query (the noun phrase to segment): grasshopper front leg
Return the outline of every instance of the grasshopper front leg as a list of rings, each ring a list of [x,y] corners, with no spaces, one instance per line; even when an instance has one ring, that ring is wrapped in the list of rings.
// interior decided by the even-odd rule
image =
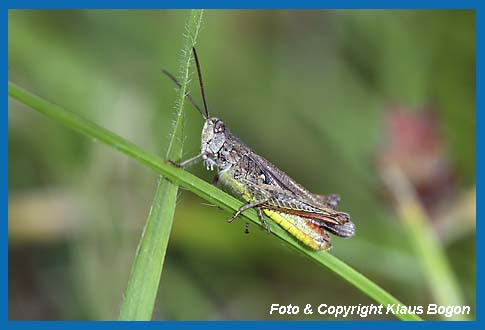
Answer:
[[[197,155],[184,161],[180,163],[177,163],[171,160],[167,160],[167,162],[174,166],[179,168],[183,168],[192,163],[196,161],[203,156],[203,153],[201,153]]]

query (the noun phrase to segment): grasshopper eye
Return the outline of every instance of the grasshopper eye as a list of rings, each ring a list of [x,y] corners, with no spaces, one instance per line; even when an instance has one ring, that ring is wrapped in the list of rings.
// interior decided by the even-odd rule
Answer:
[[[224,123],[220,120],[219,120],[215,123],[214,130],[215,132],[220,133],[218,132],[223,132],[225,131],[225,127]]]

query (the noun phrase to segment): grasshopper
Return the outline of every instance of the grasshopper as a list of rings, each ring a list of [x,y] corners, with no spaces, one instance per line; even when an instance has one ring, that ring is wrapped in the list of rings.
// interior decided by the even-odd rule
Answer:
[[[178,167],[184,167],[198,160],[203,159],[206,168],[212,170],[215,166],[218,172],[216,176],[217,181],[230,188],[231,193],[246,202],[227,222],[231,222],[243,212],[251,208],[255,209],[264,228],[270,233],[270,226],[266,220],[265,215],[274,221],[305,245],[315,250],[327,250],[331,248],[330,238],[326,231],[341,237],[352,237],[355,233],[355,225],[351,222],[349,214],[335,210],[341,198],[336,194],[326,195],[317,195],[310,192],[268,161],[254,152],[231,133],[222,120],[210,116],[206,100],[200,66],[196,50],[192,48],[193,56],[196,64],[204,110],[204,112],[187,92],[185,95],[205,120],[201,136],[201,153],[180,163],[169,162]],[[173,75],[166,71],[162,70],[180,89],[181,85]]]

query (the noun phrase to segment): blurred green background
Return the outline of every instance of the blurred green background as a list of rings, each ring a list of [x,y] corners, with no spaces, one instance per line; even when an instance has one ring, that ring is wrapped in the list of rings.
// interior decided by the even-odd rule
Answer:
[[[464,296],[464,302],[475,310],[475,11],[220,11],[206,10],[198,47],[210,113],[223,119],[234,134],[314,193],[339,193],[342,199],[339,209],[350,213],[358,234],[350,240],[333,237],[333,253],[388,290],[406,305],[424,305],[435,302],[416,254],[395,210],[395,202],[382,180],[382,170],[391,164],[401,166],[427,211]],[[75,133],[9,99],[9,319],[116,319],[141,231],[155,190],[157,174],[115,151]],[[176,73],[188,11],[97,10],[55,11],[9,11],[9,79],[53,102],[78,113],[157,154],[164,155],[169,139],[176,92],[172,83],[159,71],[162,67]],[[253,225],[245,235],[243,219],[227,225],[229,214],[209,205],[189,192],[181,191],[162,277],[154,319],[285,319],[290,317],[267,315],[271,303],[347,305],[370,304],[371,300],[329,271],[320,268]],[[185,158],[198,153],[203,120],[197,112],[187,105]],[[214,176],[199,163],[188,170],[209,181]],[[197,83],[190,84],[195,98],[200,101]],[[318,314],[296,318],[326,319]]]

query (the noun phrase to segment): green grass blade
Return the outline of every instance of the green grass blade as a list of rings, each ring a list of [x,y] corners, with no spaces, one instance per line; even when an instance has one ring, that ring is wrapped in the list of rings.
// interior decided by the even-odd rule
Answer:
[[[460,306],[464,305],[464,299],[458,283],[441,244],[435,232],[431,226],[432,222],[415,194],[414,189],[402,171],[397,168],[389,167],[383,171],[383,177],[396,202],[396,206],[399,217],[404,228],[414,247],[416,256],[419,260],[426,276],[428,284],[435,299],[437,304],[445,306]],[[460,320],[469,320],[468,316],[457,314],[445,319]]]
[[[147,320],[151,319],[157,294],[175,211],[178,188],[177,184],[168,180],[162,176],[160,176],[148,218],[139,242],[123,302],[120,312],[120,320]],[[180,78],[181,86],[178,91],[174,126],[166,156],[167,159],[177,160],[182,157],[183,147],[183,138],[184,114],[183,109],[187,87],[189,79],[192,49],[195,45],[200,28],[203,14],[203,10],[192,10],[187,21],[185,39],[180,66]]]
[[[119,320],[150,320],[152,316],[165,256],[172,225],[175,208],[177,190],[178,186],[165,179],[160,177],[147,220],[137,248],[135,257],[130,274],[127,287],[121,307]]]
[[[216,205],[232,213],[244,204],[212,185],[181,169],[172,166],[159,157],[143,150],[134,144],[107,130],[71,112],[67,111],[24,90],[13,83],[9,82],[8,89],[9,95],[28,106],[69,127],[89,137],[94,138],[123,153],[158,172],[166,178],[194,193],[207,201]],[[329,253],[318,253],[310,250],[297,243],[295,239],[278,226],[272,226],[272,235],[278,238],[287,245],[292,247],[318,264],[331,270],[374,300],[385,307],[389,304],[401,304],[397,299],[366,277]],[[260,222],[254,210],[248,210],[243,216],[259,226]],[[419,316],[412,314],[400,314],[395,316],[402,320],[422,320]]]

